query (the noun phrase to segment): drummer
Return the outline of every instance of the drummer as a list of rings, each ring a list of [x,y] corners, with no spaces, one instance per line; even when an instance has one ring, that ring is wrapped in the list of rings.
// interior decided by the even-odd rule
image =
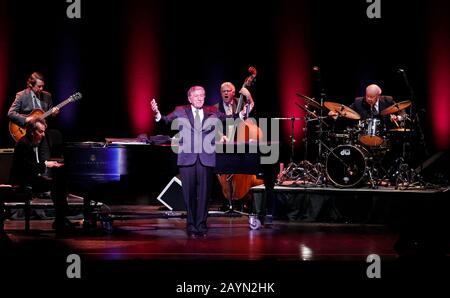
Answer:
[[[381,95],[382,91],[380,87],[376,84],[372,84],[367,86],[365,96],[363,97],[357,97],[354,102],[349,107],[359,114],[361,121],[370,118],[377,118],[381,119],[384,127],[396,127],[400,124],[398,123],[403,120],[403,116],[399,115],[389,114],[391,115],[380,116],[380,112],[393,105],[394,103],[393,98],[390,96]],[[338,112],[332,110],[327,114],[332,118],[336,119],[339,114]],[[390,125],[389,122],[395,123]]]

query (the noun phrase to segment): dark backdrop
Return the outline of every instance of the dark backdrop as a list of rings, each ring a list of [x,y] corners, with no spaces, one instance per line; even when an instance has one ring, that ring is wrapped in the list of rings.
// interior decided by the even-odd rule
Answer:
[[[0,147],[10,147],[14,144],[8,135],[6,113],[17,91],[24,88],[27,76],[33,71],[41,71],[46,77],[46,89],[53,93],[55,104],[76,91],[82,91],[84,98],[63,111],[56,121],[68,141],[102,140],[106,137],[133,137],[136,133],[131,124],[131,117],[126,108],[132,103],[127,90],[131,89],[128,70],[130,46],[139,47],[139,39],[130,45],[131,23],[143,15],[144,22],[136,27],[149,26],[157,51],[148,54],[153,55],[158,67],[150,70],[151,78],[157,77],[154,97],[161,99],[160,108],[166,114],[176,105],[186,103],[186,90],[193,84],[205,85],[209,104],[219,100],[219,84],[223,81],[232,81],[239,87],[248,74],[246,70],[252,64],[258,69],[257,83],[251,88],[257,104],[256,116],[291,116],[282,114],[281,105],[292,105],[297,99],[294,93],[287,98],[280,98],[280,89],[290,82],[289,74],[281,72],[278,66],[284,54],[279,46],[280,36],[284,34],[283,24],[294,24],[297,31],[308,38],[302,40],[301,51],[306,53],[307,63],[301,71],[309,79],[307,91],[298,87],[298,92],[306,92],[311,96],[317,96],[317,79],[311,70],[314,65],[320,66],[321,84],[328,100],[350,104],[355,96],[362,96],[367,84],[375,82],[382,86],[384,93],[392,95],[399,101],[411,98],[403,79],[397,72],[398,67],[405,69],[415,93],[414,106],[421,114],[428,144],[432,149],[434,145],[430,122],[427,55],[429,55],[427,42],[430,25],[429,1],[381,1],[382,19],[368,19],[365,12],[369,4],[362,0],[346,1],[139,1],[81,1],[81,19],[68,19],[66,15],[67,1],[33,1],[17,0],[4,2],[2,8],[8,12],[3,24],[6,37],[7,66],[1,69],[4,79],[4,92],[1,96],[2,114],[0,118]],[[154,129],[148,133],[159,133]]]

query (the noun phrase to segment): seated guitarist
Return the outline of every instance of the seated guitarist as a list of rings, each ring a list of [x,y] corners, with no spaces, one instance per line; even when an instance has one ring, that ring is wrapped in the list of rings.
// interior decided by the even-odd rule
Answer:
[[[52,115],[55,115],[59,113],[59,109],[53,106],[51,94],[43,90],[44,89],[45,81],[43,75],[38,72],[33,72],[27,80],[27,88],[17,93],[15,99],[8,112],[9,120],[24,129],[27,125],[36,121],[36,117],[32,113],[34,110],[39,109],[45,112],[52,110]],[[44,140],[41,144],[43,150],[49,155],[50,153],[47,140]],[[46,155],[46,160],[50,157]]]

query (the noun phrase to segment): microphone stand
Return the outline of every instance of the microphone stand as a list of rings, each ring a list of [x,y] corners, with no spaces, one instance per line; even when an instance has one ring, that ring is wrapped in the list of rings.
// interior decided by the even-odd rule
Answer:
[[[316,115],[313,111],[309,110],[308,104],[305,107],[295,102],[295,105],[306,112],[305,119],[306,121],[304,130],[305,134],[304,142],[305,146],[304,160],[299,165],[303,165],[305,181],[304,182],[306,185],[306,178],[312,180],[316,186],[322,183],[324,179],[322,164],[318,163],[314,165],[309,162],[307,158],[308,137],[307,134],[307,127],[311,121],[319,121],[319,126],[321,127],[324,125],[329,127],[327,123],[324,122],[322,118]],[[320,139],[318,144],[322,145],[322,141]],[[302,96],[306,98],[306,96]]]
[[[413,106],[415,101],[415,97],[413,89],[409,82],[405,71],[402,69],[397,70],[402,74],[405,84],[409,90],[411,103],[412,103],[409,109],[410,114],[412,119],[409,131],[408,133],[407,142],[403,142],[403,157],[396,160],[396,166],[394,167],[396,170],[393,176],[396,178],[395,184],[395,188],[398,189],[401,187],[402,189],[415,185],[414,181],[417,173],[409,166],[409,163],[412,159],[411,149],[412,145],[412,141],[413,123],[416,123],[415,127],[416,127],[418,131],[421,144],[423,146],[425,155],[428,156],[428,152],[427,147],[425,143],[423,131],[421,126],[419,117],[418,113],[413,114]],[[409,147],[408,157],[406,153],[406,148],[407,144]]]
[[[295,117],[291,117],[291,137],[290,135],[291,143],[291,150],[290,159],[290,163],[292,163],[294,162],[295,140],[294,134],[295,124]]]
[[[423,146],[425,155],[428,156],[429,154],[428,149],[426,145],[424,135],[420,121],[420,118],[417,111],[414,115],[413,112],[413,105],[415,101],[415,97],[413,89],[408,80],[406,73],[403,69],[399,69],[400,73],[401,73],[403,78],[406,85],[409,90],[410,95],[410,99],[412,103],[410,107],[410,111],[411,119],[415,121],[416,122],[416,126],[418,131],[421,144]],[[409,133],[409,144],[411,147],[412,137],[412,130],[413,126],[411,122]]]
[[[323,107],[324,105],[324,100],[326,96],[325,90],[324,89],[321,78],[320,70],[318,66],[314,66],[313,69],[316,72],[317,76],[316,80],[319,85],[320,91],[320,106]],[[318,163],[321,164],[322,158],[322,142],[323,128],[322,121],[320,121],[319,124],[319,132],[318,153]],[[323,119],[323,108],[321,108],[320,111],[320,119]]]

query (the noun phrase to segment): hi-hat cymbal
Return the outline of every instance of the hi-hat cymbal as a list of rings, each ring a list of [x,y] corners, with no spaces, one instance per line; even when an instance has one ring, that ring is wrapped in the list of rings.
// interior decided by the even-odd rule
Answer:
[[[411,130],[412,129],[404,128],[393,128],[395,129],[390,129],[389,132],[410,132]]]
[[[316,109],[320,110],[325,108],[318,102],[314,100],[314,99],[302,94],[298,93],[296,93],[296,96],[301,97],[303,98],[308,106],[313,108]]]
[[[322,120],[322,118],[318,116],[313,112],[308,109],[297,103],[294,104],[296,105],[301,109],[305,111],[305,112],[311,116],[312,116],[312,119],[309,120],[311,120],[315,119],[314,120],[318,119],[321,123],[327,127],[328,127],[328,124]]]
[[[396,103],[385,109],[380,112],[380,116],[381,114],[382,116],[390,114],[395,113],[404,109],[408,107],[412,104],[411,101],[407,100],[408,101],[401,101],[403,102]]]
[[[358,120],[361,118],[359,114],[357,112],[350,108],[342,104],[333,102],[327,102],[329,101],[325,102],[324,101],[324,106],[328,108],[331,112],[332,111],[336,112],[341,116],[349,119]]]

